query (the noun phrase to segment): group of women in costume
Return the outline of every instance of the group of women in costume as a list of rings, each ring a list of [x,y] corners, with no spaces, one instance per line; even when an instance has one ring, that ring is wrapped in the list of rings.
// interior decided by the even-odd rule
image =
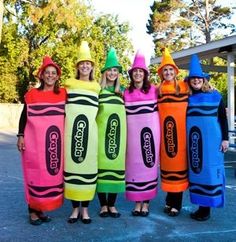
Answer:
[[[126,89],[120,85],[119,76],[123,69],[118,61],[115,49],[111,48],[108,53],[105,64],[101,71],[102,75],[100,85],[93,79],[94,63],[87,41],[82,41],[76,65],[76,77],[65,81],[65,88],[59,88],[59,79],[61,75],[61,69],[49,56],[45,57],[37,75],[40,81],[40,87],[29,90],[25,96],[25,104],[20,118],[17,147],[22,154],[25,194],[29,212],[29,220],[32,225],[39,225],[52,219],[43,212],[53,210],[62,206],[64,197],[72,201],[72,212],[68,219],[68,223],[76,223],[79,219],[86,224],[92,223],[87,207],[97,192],[101,208],[98,216],[118,218],[120,214],[115,206],[117,193],[125,192],[127,200],[135,202],[132,216],[149,216],[149,201],[156,197],[157,193],[159,170],[161,178],[161,189],[167,193],[164,212],[171,216],[177,216],[181,210],[183,192],[189,188],[191,202],[199,205],[199,209],[191,214],[192,218],[201,221],[207,220],[210,216],[210,208],[224,206],[225,181],[223,155],[228,147],[228,129],[225,108],[220,94],[208,84],[209,75],[204,74],[197,56],[192,56],[189,75],[184,82],[176,79],[179,70],[167,49],[164,50],[162,60],[157,72],[162,81],[158,87],[149,82],[149,71],[146,65],[144,56],[140,51],[136,53],[133,64],[129,71],[130,83]]]

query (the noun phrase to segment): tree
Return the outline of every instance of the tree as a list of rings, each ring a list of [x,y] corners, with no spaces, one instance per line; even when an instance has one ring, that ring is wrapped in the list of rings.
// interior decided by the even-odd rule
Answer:
[[[151,7],[152,12],[148,21],[147,28],[147,33],[153,36],[153,40],[155,44],[155,52],[157,56],[161,56],[161,50],[164,46],[168,46],[171,51],[176,51],[195,46],[200,44],[207,43],[213,40],[222,38],[236,32],[236,25],[229,21],[233,13],[233,9],[221,6],[216,4],[216,0],[161,0],[159,1],[155,1]],[[227,90],[225,82],[226,78],[225,75],[220,73],[221,74],[214,74],[211,82],[225,95],[226,90]],[[216,59],[214,60],[207,60],[208,63],[214,61],[226,63],[222,60]],[[156,71],[152,71],[152,79],[156,80]],[[151,66],[152,70],[156,70],[156,66]]]
[[[222,7],[216,4],[216,0],[163,0],[161,1],[155,1],[151,7],[152,13],[147,25],[147,33],[152,35],[156,44],[156,53],[160,55],[160,48],[167,45],[174,51],[180,50],[187,47],[194,46],[200,43],[207,43],[216,38],[219,34],[219,30],[223,29],[224,31],[223,37],[236,32],[236,26],[232,23],[225,21],[231,18],[233,10],[228,7]]]
[[[127,37],[129,26],[125,23],[119,23],[117,17],[107,16],[95,16],[90,5],[86,5],[85,0],[60,0],[56,1],[50,0],[26,0],[22,1],[16,0],[5,0],[5,4],[3,33],[3,40],[0,45],[0,85],[4,86],[4,91],[9,88],[6,81],[1,81],[6,79],[5,77],[9,74],[13,75],[16,83],[12,85],[15,89],[14,93],[11,89],[10,98],[6,100],[5,96],[0,94],[0,102],[18,100],[22,100],[29,83],[37,82],[35,75],[44,55],[50,55],[62,68],[62,81],[71,76],[74,76],[78,47],[82,39],[86,39],[91,45],[91,50],[97,63],[97,67],[101,66],[101,62],[103,62],[107,46],[115,45],[119,54],[122,58],[122,61],[126,66],[128,61],[125,54],[132,50],[130,42]],[[98,67],[95,74],[98,79],[100,72]]]

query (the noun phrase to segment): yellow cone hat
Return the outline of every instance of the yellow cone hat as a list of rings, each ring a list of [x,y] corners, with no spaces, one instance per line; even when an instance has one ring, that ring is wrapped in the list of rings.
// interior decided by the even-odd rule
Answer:
[[[92,62],[93,66],[94,65],[94,61],[91,56],[90,49],[87,41],[82,41],[80,46],[79,49],[77,64],[82,61],[88,61]]]
[[[170,65],[174,67],[176,71],[176,74],[180,73],[179,72],[179,70],[170,54],[168,49],[166,48],[165,47],[163,54],[161,63],[157,70],[159,76],[163,75],[162,74],[162,68],[166,65]]]

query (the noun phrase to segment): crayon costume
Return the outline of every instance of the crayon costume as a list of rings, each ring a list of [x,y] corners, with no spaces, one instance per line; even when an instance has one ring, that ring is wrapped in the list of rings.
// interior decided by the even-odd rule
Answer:
[[[150,85],[149,89],[144,88],[149,83],[148,79],[149,71],[146,65],[144,55],[139,49],[134,57],[134,61],[130,70],[129,69],[129,74],[131,81],[129,89],[126,90],[124,96],[127,118],[127,143],[126,166],[126,198],[131,201],[135,201],[137,203],[142,202],[148,204],[150,200],[154,198],[157,193],[159,158],[160,136],[159,115],[157,109],[157,91],[155,85]],[[133,75],[135,70],[142,70],[144,74],[142,82],[142,87],[138,88],[135,87],[135,81]],[[147,210],[142,216],[148,216],[148,211]],[[136,216],[133,212],[132,210],[132,215]]]
[[[68,199],[78,201],[88,201],[93,199],[96,190],[97,174],[97,147],[98,143],[96,117],[98,108],[98,95],[100,88],[99,84],[94,81],[85,81],[74,79],[70,79],[66,81],[65,86],[67,90],[66,117],[65,124],[65,167],[64,171],[65,193],[65,197]]]
[[[125,191],[125,162],[126,140],[126,119],[124,103],[123,99],[114,93],[114,87],[110,87],[102,90],[99,95],[99,110],[97,118],[99,142],[98,147],[98,171],[97,192],[103,192],[116,193]]]
[[[64,153],[63,149],[64,137],[64,111],[66,95],[65,89],[60,88],[60,94],[56,94],[52,91],[44,91],[36,89],[31,89],[25,96],[25,102],[27,106],[27,120],[24,132],[26,149],[22,153],[26,200],[30,207],[31,208],[40,211],[49,211],[60,207],[63,203],[63,175]]]
[[[97,82],[90,80],[91,71],[87,80],[80,80],[78,66],[82,62],[91,62],[91,66],[95,64],[91,56],[89,47],[87,41],[82,41],[79,50],[78,58],[76,66],[77,72],[77,79],[75,78],[68,79],[65,83],[65,87],[67,88],[67,95],[65,129],[65,161],[64,178],[65,190],[64,194],[66,198],[72,200],[72,204],[74,208],[79,206],[78,202],[82,201],[87,202],[93,199],[96,191],[97,175],[97,151],[98,139],[96,119],[98,108],[98,95],[100,90],[100,86]]]
[[[223,152],[219,150],[223,139],[222,136],[222,132],[219,121],[219,114],[218,110],[222,97],[215,89],[214,91],[202,92],[203,91],[195,92],[189,97],[189,104],[187,114],[188,148],[189,174],[190,189],[189,187],[191,203],[206,207],[221,207],[224,205],[225,195],[225,183],[224,160]],[[190,72],[189,76],[193,77],[196,76],[200,78],[204,78],[199,61],[197,56],[193,54],[190,65]]]
[[[150,91],[146,94],[138,89],[134,89],[132,93],[129,93],[129,90],[126,90],[124,95],[127,118],[127,131],[128,129],[127,139],[126,173],[126,199],[133,201],[138,201],[151,200],[156,196],[157,192],[158,177],[159,155],[160,136],[159,117],[157,110],[157,95],[155,86],[151,85]]]
[[[179,95],[174,94],[176,93],[174,81],[169,81],[163,80],[161,86],[161,94],[158,101],[158,107],[160,115],[161,135],[161,151],[160,157],[161,179],[161,187],[163,191],[176,193],[185,191],[188,187],[188,181],[186,140],[186,115],[188,100],[188,88],[187,84],[182,81],[178,81],[179,89],[180,87]],[[162,68],[166,65],[171,65],[175,68],[178,74],[178,69],[166,48],[165,50],[163,59],[158,71],[159,76],[161,76]]]

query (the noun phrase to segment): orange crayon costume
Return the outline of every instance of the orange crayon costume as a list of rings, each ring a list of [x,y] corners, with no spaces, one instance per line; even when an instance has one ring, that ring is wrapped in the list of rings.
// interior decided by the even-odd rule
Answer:
[[[162,61],[157,71],[162,81],[158,89],[158,108],[160,117],[161,135],[160,167],[161,173],[161,187],[163,191],[167,192],[166,203],[164,210],[170,216],[177,216],[181,210],[182,204],[182,197],[183,193],[188,187],[187,153],[186,140],[186,116],[188,101],[188,87],[186,83],[182,81],[177,81],[176,78],[179,70],[172,58],[167,49],[165,49],[163,55]]]

